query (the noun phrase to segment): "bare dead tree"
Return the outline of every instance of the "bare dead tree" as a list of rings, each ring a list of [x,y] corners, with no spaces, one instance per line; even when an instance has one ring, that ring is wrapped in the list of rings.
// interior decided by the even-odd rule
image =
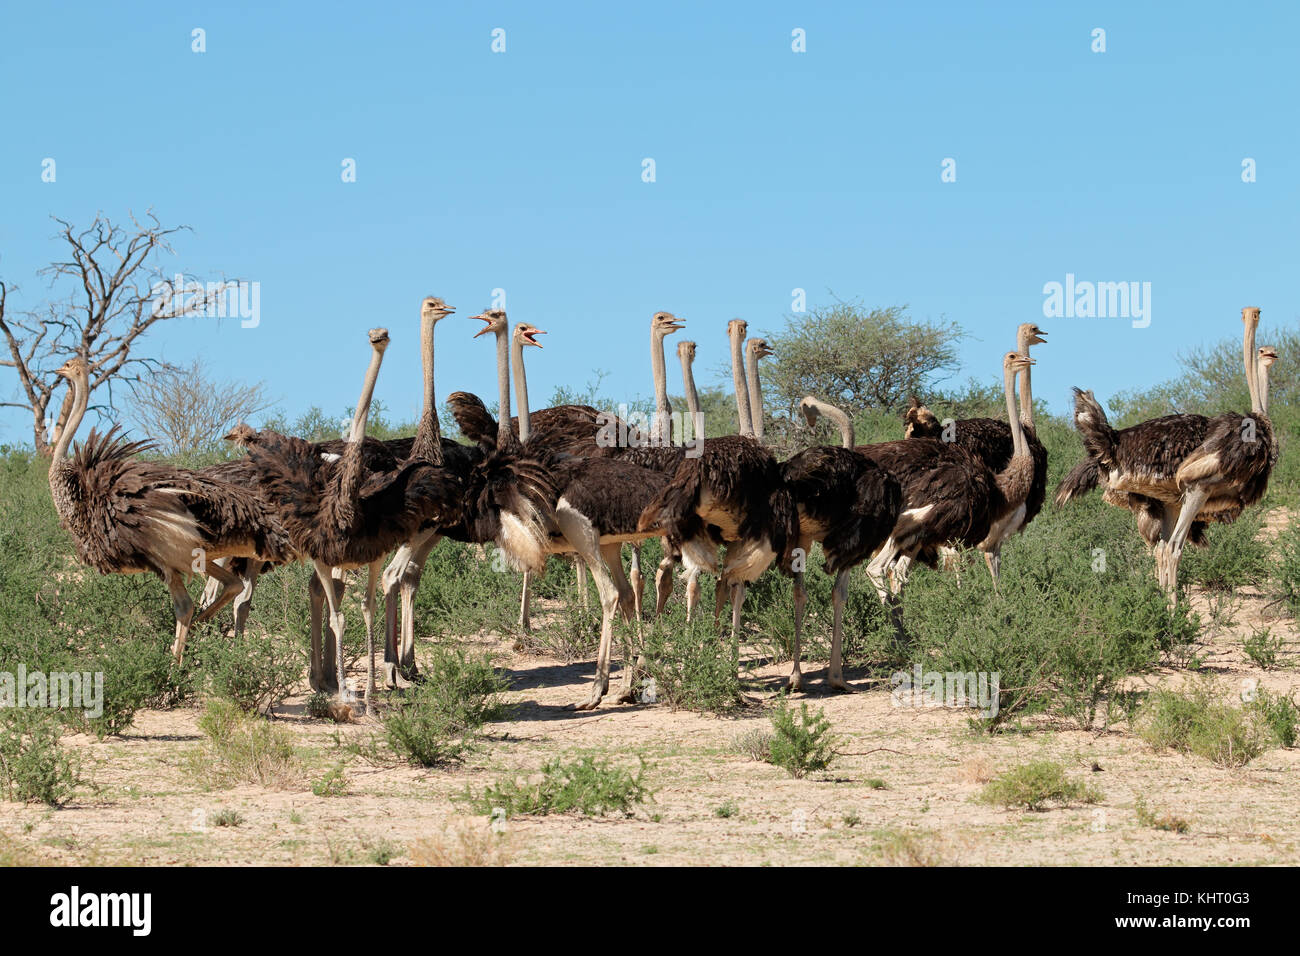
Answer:
[[[113,384],[138,380],[141,370],[167,368],[164,362],[138,354],[139,341],[155,324],[177,318],[213,312],[224,315],[225,294],[238,283],[225,280],[203,284],[183,272],[165,277],[157,264],[160,252],[173,252],[169,237],[190,227],[163,227],[151,210],[142,221],[131,215],[130,227],[115,224],[101,212],[85,230],[54,216],[68,256],[39,271],[49,278],[50,289],[68,291],[34,311],[19,313],[6,310],[9,288],[0,281],[0,327],[9,355],[0,358],[0,366],[15,369],[21,400],[0,403],[0,407],[26,408],[32,413],[34,446],[47,456],[63,420],[47,433],[49,409],[58,380],[54,372],[68,357],[79,356],[89,363],[91,393],[104,386],[108,388],[107,408],[113,407]]]
[[[212,379],[201,359],[196,359],[185,367],[168,367],[132,382],[131,416],[141,433],[157,443],[164,454],[171,456],[210,452],[220,447],[220,438],[237,424],[269,408],[273,403],[267,396],[264,383],[249,384],[233,381],[218,382]]]

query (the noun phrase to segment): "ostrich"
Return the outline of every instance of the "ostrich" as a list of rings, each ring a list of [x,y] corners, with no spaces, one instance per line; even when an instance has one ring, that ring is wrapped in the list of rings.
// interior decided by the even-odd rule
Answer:
[[[172,597],[176,621],[173,655],[180,664],[195,608],[184,584],[193,573],[202,573],[234,584],[239,579],[216,562],[224,558],[283,561],[293,553],[285,530],[258,497],[240,486],[182,469],[136,460],[134,456],[150,447],[146,442],[126,442],[115,426],[102,436],[94,430],[68,460],[68,447],[85,414],[89,395],[89,365],[79,357],[68,360],[56,373],[69,381],[71,409],[54,449],[48,478],[52,497],[61,525],[72,534],[80,561],[104,574],[153,572],[162,579]]]
[[[1000,471],[989,467],[974,453],[958,445],[919,437],[858,448],[897,476],[904,485],[905,507],[892,535],[867,568],[883,600],[883,573],[892,570],[896,591],[905,584],[911,561],[919,560],[934,567],[941,547],[957,542],[986,552],[1001,545],[1000,528],[1024,508],[1033,483],[1033,458],[1016,410],[1015,377],[1034,362],[1016,352],[1007,352],[1003,360],[1004,388],[1014,452]],[[988,562],[997,587],[997,562]]]
[[[368,474],[364,464],[365,428],[375,383],[389,339],[386,329],[371,330],[372,355],[354,421],[353,439],[339,460],[326,462],[310,442],[266,432],[249,448],[252,461],[262,470],[266,499],[278,503],[279,515],[295,548],[311,560],[327,601],[335,646],[338,690],[341,702],[355,701],[345,682],[342,642],[345,620],[330,569],[369,568],[373,580],[383,557],[399,545],[410,540],[427,520],[449,525],[462,519],[464,483],[444,469],[415,458],[387,474]],[[372,701],[375,689],[373,632],[368,635],[367,700]],[[313,671],[320,669],[320,658],[313,647]]]
[[[1005,468],[1013,453],[1013,441],[1010,424],[994,418],[963,419],[953,423],[951,436],[945,435],[941,424],[931,411],[915,399],[906,414],[906,437],[940,438],[965,448],[977,455],[994,473]],[[1001,546],[1008,538],[1024,529],[1040,511],[1046,494],[1047,470],[1047,452],[1033,429],[1033,403],[1031,387],[1031,367],[1026,366],[1020,374],[1019,416],[1034,465],[1033,481],[1023,509],[1015,509],[1007,514],[990,529],[988,541],[983,549],[984,559],[995,582],[999,578]],[[1029,358],[1031,345],[1045,343],[1046,333],[1033,323],[1023,323],[1017,329],[1017,350],[1022,357]]]
[[[760,359],[773,355],[773,351],[763,338],[751,338],[745,344],[746,354],[747,392],[749,399],[750,416],[753,436],[761,445],[764,441],[764,411],[758,365]]]
[[[541,571],[547,554],[576,552],[588,566],[600,595],[602,611],[601,636],[595,677],[587,698],[574,709],[591,709],[597,706],[608,689],[615,612],[621,611],[626,619],[633,618],[634,599],[620,559],[621,543],[634,543],[662,533],[657,527],[638,528],[638,519],[648,502],[666,486],[667,478],[661,473],[616,458],[553,457],[550,470],[556,494],[548,544],[537,550],[529,540],[523,547],[507,527],[497,541],[503,552],[520,568]],[[518,442],[509,426],[510,351],[507,344],[505,311],[493,309],[476,316],[486,324],[474,337],[490,332],[496,335],[501,414],[498,423],[499,445],[510,447]],[[623,683],[616,699],[621,702],[632,701],[635,670],[630,646],[625,661]],[[531,433],[528,405],[520,404],[519,425],[521,433]],[[525,344],[537,345],[531,325],[520,335]],[[534,435],[523,445],[526,452],[539,442]]]
[[[1135,511],[1139,532],[1154,549],[1158,583],[1173,598],[1177,591],[1177,575],[1183,549],[1189,538],[1197,543],[1207,522],[1230,523],[1263,496],[1277,455],[1276,439],[1267,412],[1268,370],[1276,358],[1275,350],[1254,348],[1260,309],[1243,307],[1243,363],[1252,406],[1249,416],[1230,411],[1211,418],[1198,415],[1167,415],[1117,431],[1110,427],[1103,410],[1092,394],[1075,388],[1075,423],[1083,438],[1087,458],[1073,469],[1057,493],[1057,503],[1064,503],[1099,483],[1105,483],[1104,501]]]
[[[827,572],[836,575],[832,593],[833,635],[827,682],[834,689],[850,690],[842,674],[842,620],[851,569],[868,558],[886,541],[899,518],[903,497],[900,482],[880,465],[855,451],[853,428],[846,415],[809,396],[802,400],[801,408],[811,427],[820,412],[839,421],[842,447],[815,446],[799,452],[781,464],[781,474],[798,510],[798,542],[794,572],[795,617],[793,662],[788,684],[792,692],[802,689],[802,675],[800,671],[802,627],[807,598],[803,569],[814,541],[822,542]],[[755,391],[754,422],[761,422],[761,397]]]
[[[737,648],[745,588],[779,557],[782,568],[787,568],[798,530],[795,506],[775,458],[754,439],[743,367],[743,340],[747,324],[737,318],[728,325],[741,435],[703,439],[699,457],[684,457],[666,488],[643,510],[637,528],[658,527],[665,529],[671,545],[680,551],[688,573],[718,572],[716,543],[726,543],[727,553],[716,593],[730,593],[732,608],[731,637]],[[720,600],[715,605],[715,616],[721,614]]]

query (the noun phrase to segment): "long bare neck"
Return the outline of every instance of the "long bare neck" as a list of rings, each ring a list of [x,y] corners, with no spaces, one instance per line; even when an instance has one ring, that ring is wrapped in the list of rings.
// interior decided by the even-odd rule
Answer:
[[[1266,364],[1260,361],[1257,365],[1257,372],[1258,408],[1254,409],[1256,413],[1267,417],[1268,413],[1269,377],[1269,370]]]
[[[512,339],[511,348],[511,359],[513,363],[513,375],[516,398],[519,408],[519,437],[521,441],[527,441],[531,433],[531,427],[523,344],[517,336]]]
[[[743,334],[737,330],[731,332],[731,351],[733,379],[738,415],[739,435],[753,437],[754,432],[747,392],[746,378],[744,373]]]
[[[817,399],[807,400],[818,414],[829,419],[838,427],[841,437],[841,446],[845,448],[854,448],[856,443],[854,427],[847,413],[835,406]]]
[[[88,403],[88,388],[83,380],[77,378],[70,381],[68,394],[65,398],[60,415],[61,421],[66,417],[66,422],[59,435],[52,456],[52,469],[65,460],[68,449],[87,409]]]
[[[508,343],[504,331],[498,331],[496,335],[497,347],[497,361],[499,396],[498,427],[498,448],[508,448],[514,439],[510,426],[511,414],[510,375]],[[521,428],[524,417],[521,415]]]
[[[434,377],[434,335],[436,319],[422,316],[421,331],[421,352],[423,372],[424,390],[422,415],[411,451],[411,457],[428,461],[436,465],[441,465],[443,460],[440,424],[436,408],[436,395]]]
[[[354,502],[359,496],[363,467],[363,451],[368,415],[383,358],[383,349],[372,346],[372,357],[365,376],[358,402],[349,444],[340,466],[337,493],[339,500],[345,502]]]
[[[1259,374],[1261,370],[1255,345],[1257,318],[1253,320],[1248,315],[1251,309],[1243,309],[1244,328],[1243,351],[1245,371],[1253,412],[1258,413],[1264,410],[1260,388]]]
[[[671,404],[667,395],[666,364],[664,352],[664,334],[656,329],[651,330],[651,354],[656,406],[655,420],[651,435],[658,441],[663,442],[672,440]]]
[[[1031,369],[1027,366],[1021,373],[1020,410],[1020,422],[1029,427],[1033,428],[1033,404],[1031,388]],[[1019,344],[1018,353],[1028,359],[1029,356],[1029,344],[1026,336],[1022,335]]]
[[[750,356],[747,371],[747,378],[750,413],[754,437],[761,443],[764,437],[764,430],[763,425],[764,419],[761,386],[759,378],[759,356],[755,353]]]
[[[688,353],[683,351],[679,353],[682,369],[685,398],[689,412],[693,421],[697,420],[700,412],[700,406],[698,394],[693,376],[693,371]]]
[[[1015,392],[1014,392],[1016,373],[1015,369],[1007,368],[1004,371],[1004,384],[1008,415],[1008,420],[1013,442],[1013,457],[1020,457],[1027,456],[1028,450],[1020,420],[1017,414]]]

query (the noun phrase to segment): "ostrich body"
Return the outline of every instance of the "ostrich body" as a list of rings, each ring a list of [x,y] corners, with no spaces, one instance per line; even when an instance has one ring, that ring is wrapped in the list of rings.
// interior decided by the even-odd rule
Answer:
[[[386,474],[368,474],[364,464],[364,433],[373,391],[388,338],[386,330],[371,330],[372,357],[354,419],[353,439],[340,459],[327,462],[310,442],[264,431],[249,455],[262,472],[266,499],[278,503],[279,516],[296,549],[312,561],[327,603],[334,642],[338,694],[344,702],[354,699],[345,682],[342,641],[345,622],[339,591],[330,570],[368,567],[373,579],[384,556],[414,535],[427,520],[448,524],[461,520],[464,485],[456,476],[416,458]],[[373,632],[368,643],[367,694],[372,701],[375,686]],[[315,679],[322,679],[320,650],[313,648],[312,665]]]
[[[982,549],[991,574],[996,581],[1000,565],[1001,546],[1008,538],[1021,531],[1040,511],[1046,495],[1047,473],[1047,452],[1034,431],[1031,368],[1027,366],[1020,374],[1019,417],[1033,462],[1033,478],[1023,509],[1018,508],[996,518]],[[1010,422],[991,418],[964,419],[953,423],[951,437],[945,436],[942,425],[930,410],[913,399],[913,404],[906,414],[906,437],[925,437],[947,440],[972,452],[995,474],[1006,468],[1015,452]],[[1017,351],[1023,358],[1030,358],[1030,345],[1046,343],[1045,332],[1032,322],[1019,325],[1017,336]]]
[[[794,571],[795,620],[793,662],[788,684],[791,690],[802,689],[801,646],[803,620],[807,598],[803,569],[814,541],[822,542],[826,571],[836,576],[832,592],[833,638],[827,681],[832,688],[849,690],[842,673],[842,621],[851,569],[874,554],[888,538],[898,520],[903,498],[900,482],[880,465],[855,451],[853,430],[847,416],[809,396],[800,405],[811,426],[818,412],[839,421],[842,447],[815,446],[800,452],[781,464],[782,476],[794,500],[798,515],[798,563]],[[754,413],[755,422],[761,421],[761,400]]]
[[[1187,539],[1198,544],[1207,522],[1231,523],[1248,507],[1262,499],[1279,450],[1268,413],[1268,370],[1276,359],[1275,349],[1254,347],[1260,309],[1243,308],[1243,363],[1252,406],[1249,416],[1230,411],[1210,418],[1198,415],[1161,416],[1118,431],[1111,428],[1102,409],[1091,393],[1075,388],[1075,422],[1084,442],[1087,459],[1077,464],[1057,492],[1058,505],[1103,482],[1105,502],[1135,511],[1140,534],[1154,548],[1158,583],[1171,597],[1177,592],[1177,571]]]
[[[775,458],[755,440],[743,366],[743,341],[747,325],[741,320],[732,320],[728,325],[741,435],[702,439],[699,457],[684,457],[664,491],[641,513],[640,528],[657,527],[665,529],[671,546],[680,551],[688,574],[704,571],[718,574],[717,544],[727,544],[726,559],[718,582],[716,612],[720,614],[722,594],[729,594],[732,606],[731,640],[738,643],[745,588],[779,558],[783,568],[789,568],[790,552],[797,538],[798,520],[795,506]]]
[[[70,382],[70,412],[55,447],[48,480],[61,525],[72,534],[80,561],[102,573],[155,573],[163,580],[172,597],[176,621],[173,655],[179,665],[195,611],[185,585],[191,574],[200,573],[234,582],[238,579],[216,562],[220,559],[287,560],[293,552],[286,531],[258,496],[237,485],[190,471],[138,460],[134,457],[151,446],[143,442],[127,442],[114,427],[101,436],[94,429],[68,460],[68,447],[87,410],[89,391],[89,367],[82,358],[69,359],[56,373]]]
[[[667,486],[666,475],[616,458],[553,457],[549,472],[555,491],[553,514],[549,515],[548,540],[543,549],[520,548],[513,535],[504,533],[498,544],[518,568],[540,572],[548,554],[576,552],[586,564],[595,581],[601,602],[602,621],[596,673],[589,695],[575,709],[594,709],[608,690],[615,614],[621,610],[625,619],[635,619],[633,590],[623,571],[620,554],[622,543],[635,543],[662,533],[656,528],[639,528],[640,515],[650,500]],[[511,351],[507,348],[506,313],[493,309],[478,316],[486,325],[475,337],[492,331],[496,336],[501,417],[498,423],[499,445],[510,446],[517,441],[508,424],[510,404],[509,381]],[[633,689],[635,670],[631,646],[625,659],[624,680],[617,699],[622,702],[634,699]],[[531,436],[522,447],[529,452],[538,442],[531,434],[525,387],[519,413],[519,434]],[[515,336],[524,345],[538,345],[534,337],[538,330],[526,325]],[[516,385],[526,380],[517,368]],[[515,357],[522,360],[522,346]]]

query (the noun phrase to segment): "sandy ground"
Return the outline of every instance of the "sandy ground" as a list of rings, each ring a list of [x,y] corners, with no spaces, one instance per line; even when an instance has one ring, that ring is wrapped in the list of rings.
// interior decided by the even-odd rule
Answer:
[[[971,733],[962,711],[892,707],[888,690],[858,679],[858,694],[827,694],[819,664],[807,671],[808,699],[826,710],[844,750],[829,771],[798,780],[736,751],[735,738],[747,729],[770,727],[763,707],[731,719],[672,711],[664,705],[606,705],[591,714],[567,710],[593,675],[590,661],[569,665],[519,654],[494,638],[473,641],[497,654],[512,680],[513,719],[490,726],[491,736],[462,765],[433,770],[378,764],[348,753],[342,744],[370,741],[378,727],[372,719],[345,726],[304,717],[301,696],[279,709],[298,749],[300,769],[280,788],[211,786],[194,767],[203,743],[195,710],[145,711],[122,738],[69,737],[93,786],[63,809],[0,803],[0,859],[16,862],[111,864],[346,864],[386,860],[400,866],[428,859],[427,847],[443,848],[452,860],[517,863],[716,864],[1294,864],[1300,862],[1300,824],[1294,811],[1300,749],[1268,751],[1243,769],[1225,771],[1198,757],[1156,752],[1122,729],[1092,734],[1049,723],[993,737]],[[462,798],[511,773],[532,774],[549,758],[584,754],[608,757],[634,771],[642,758],[654,797],[631,816],[511,818],[502,837],[490,836],[486,819],[469,812]],[[1300,637],[1292,619],[1278,619],[1259,593],[1238,595],[1230,622],[1207,627],[1198,654],[1227,699],[1248,679],[1289,694],[1297,690]],[[1101,803],[1038,812],[1008,811],[974,802],[983,782],[997,772],[1039,757],[1057,760],[1105,794]],[[1283,668],[1262,672],[1242,653],[1242,638],[1264,624],[1287,637]],[[1143,826],[1133,809],[1140,794],[1153,809],[1186,819],[1191,830],[1181,834]],[[760,702],[774,695],[788,665],[756,667],[749,689]],[[340,760],[345,760],[346,793],[316,797],[310,787]],[[1180,686],[1189,672],[1169,670],[1142,680],[1144,686]],[[238,826],[213,823],[223,809],[238,813]],[[1197,609],[1210,621],[1207,598],[1196,596]]]

